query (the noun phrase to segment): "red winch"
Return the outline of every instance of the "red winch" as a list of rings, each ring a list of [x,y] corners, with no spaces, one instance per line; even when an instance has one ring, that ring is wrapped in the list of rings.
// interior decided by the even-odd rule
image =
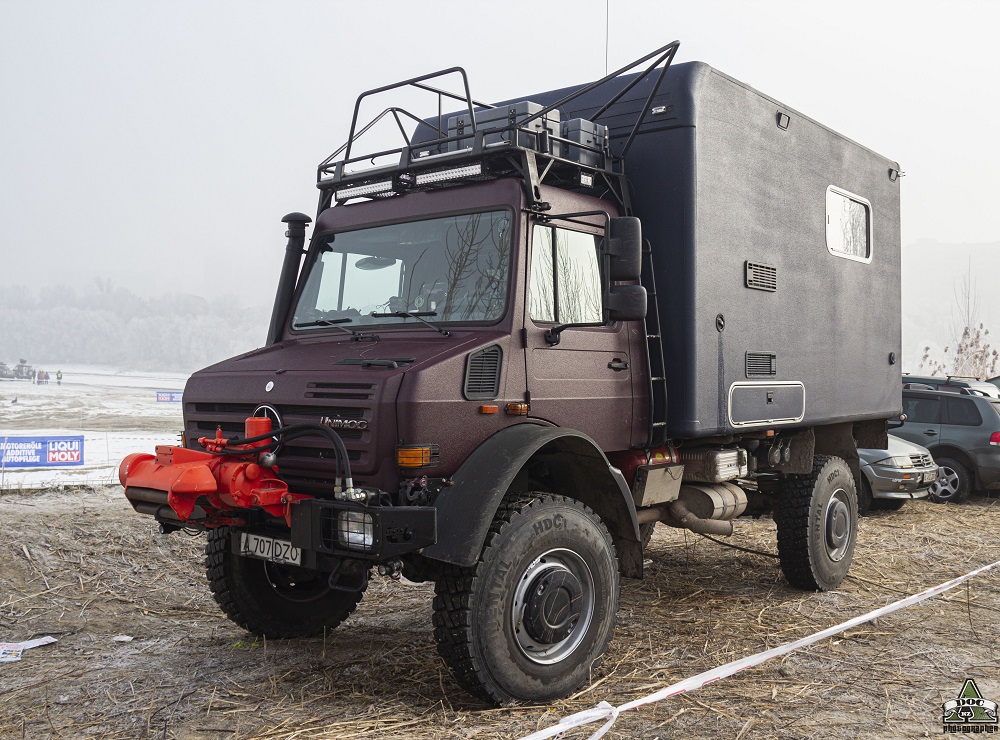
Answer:
[[[290,526],[290,504],[311,496],[289,493],[286,483],[277,478],[277,468],[260,463],[260,455],[273,445],[271,421],[267,418],[252,417],[245,420],[245,444],[234,443],[223,438],[221,428],[217,430],[215,438],[202,437],[197,441],[207,452],[203,452],[170,445],[157,446],[155,455],[136,453],[127,456],[119,466],[119,478],[125,489],[125,494],[137,512],[181,523],[195,523],[208,528],[246,523],[242,510],[259,507],[276,517],[283,517]]]

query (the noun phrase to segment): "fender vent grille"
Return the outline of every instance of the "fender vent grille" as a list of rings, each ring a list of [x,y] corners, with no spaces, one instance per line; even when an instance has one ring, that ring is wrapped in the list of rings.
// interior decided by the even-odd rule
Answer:
[[[747,288],[755,289],[770,292],[775,292],[777,287],[776,267],[769,265],[747,261],[745,264],[745,279]]]
[[[502,357],[502,350],[498,345],[494,345],[468,355],[463,392],[465,398],[469,400],[491,400],[497,398],[499,391]]]
[[[772,377],[776,375],[776,355],[772,353],[750,352],[746,352],[745,359],[746,377],[750,378],[755,377]]]

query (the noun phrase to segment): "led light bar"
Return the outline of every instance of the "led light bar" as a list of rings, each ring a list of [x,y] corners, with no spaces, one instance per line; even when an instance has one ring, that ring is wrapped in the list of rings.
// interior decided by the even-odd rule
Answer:
[[[465,177],[473,176],[482,174],[482,168],[480,164],[471,165],[432,172],[420,174],[416,175],[416,183],[418,186],[426,184]]]
[[[384,192],[392,190],[393,184],[392,179],[341,189],[336,191],[335,196],[336,200],[341,200]]]

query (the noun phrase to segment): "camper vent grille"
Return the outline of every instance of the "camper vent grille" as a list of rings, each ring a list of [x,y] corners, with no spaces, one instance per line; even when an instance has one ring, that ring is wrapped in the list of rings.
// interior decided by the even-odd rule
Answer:
[[[748,288],[772,292],[776,291],[777,287],[776,267],[769,265],[747,261],[745,264],[745,273],[746,287]]]
[[[468,355],[464,386],[464,397],[469,400],[493,400],[499,395],[500,376],[501,370],[502,350],[498,345],[494,345]]]
[[[746,375],[748,378],[757,377],[771,377],[776,375],[776,355],[772,353],[752,352],[746,352],[745,359]]]

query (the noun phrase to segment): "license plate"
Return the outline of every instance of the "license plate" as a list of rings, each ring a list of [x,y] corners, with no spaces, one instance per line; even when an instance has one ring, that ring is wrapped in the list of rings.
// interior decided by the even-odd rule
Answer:
[[[938,477],[938,470],[934,469],[933,471],[929,471],[924,474],[923,479],[924,483],[929,483],[935,481]]]
[[[301,565],[302,557],[301,550],[292,546],[290,542],[278,539],[265,537],[247,533],[241,533],[241,555],[258,558],[284,564]]]

